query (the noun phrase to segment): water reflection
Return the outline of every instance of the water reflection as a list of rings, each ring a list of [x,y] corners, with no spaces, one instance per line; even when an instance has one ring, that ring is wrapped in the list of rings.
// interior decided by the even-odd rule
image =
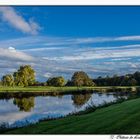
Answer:
[[[89,93],[87,94],[82,94],[72,95],[72,97],[71,98],[75,107],[79,108],[89,101],[90,97],[91,99],[91,94]]]
[[[61,94],[56,96],[60,99],[64,98],[63,97],[63,95]]]
[[[34,97],[31,97],[27,98],[14,98],[13,102],[15,106],[16,105],[19,109],[19,111],[21,111],[30,112],[32,108],[34,108],[35,103],[34,102]]]
[[[111,102],[120,98],[120,95],[116,94],[116,95],[111,93],[107,94],[100,93],[82,92],[84,93],[74,93],[66,95],[46,96],[28,97],[24,95],[19,97],[19,93],[17,98],[16,96],[12,97],[8,100],[5,100],[4,97],[0,100],[0,123],[4,122],[8,123],[12,126],[21,126],[30,123],[36,122],[41,119],[44,119],[49,117],[54,118],[52,117],[56,118],[60,116],[64,116],[72,112],[77,112],[85,109],[91,103],[93,103],[98,106],[99,105],[104,103],[105,102]]]

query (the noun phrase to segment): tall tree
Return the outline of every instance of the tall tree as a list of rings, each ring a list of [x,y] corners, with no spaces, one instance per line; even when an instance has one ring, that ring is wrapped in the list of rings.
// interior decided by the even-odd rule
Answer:
[[[14,84],[14,79],[12,75],[10,74],[6,74],[8,75],[4,75],[1,80],[3,81],[1,81],[3,86],[13,86]]]
[[[20,67],[17,72],[16,72],[13,74],[14,78],[15,84],[19,86],[26,86],[33,85],[35,82],[35,72],[33,68],[29,65],[24,65],[26,66],[20,66]]]
[[[75,86],[94,86],[94,83],[85,72],[81,71],[77,71],[79,72],[75,72],[72,77],[71,80],[72,84]]]

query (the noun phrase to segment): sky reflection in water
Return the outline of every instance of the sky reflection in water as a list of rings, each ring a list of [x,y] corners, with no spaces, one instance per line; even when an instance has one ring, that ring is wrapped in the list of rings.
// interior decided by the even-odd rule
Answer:
[[[97,93],[91,94],[87,93],[89,94],[81,94],[58,96],[41,96],[37,97],[21,98],[16,98],[8,100],[0,100],[0,123],[4,123],[2,122],[8,123],[11,127],[18,126],[22,126],[31,123],[36,123],[38,120],[50,117],[56,118],[57,117],[66,115],[72,112],[76,112],[82,110],[84,110],[89,104],[93,103],[96,105],[102,104],[102,103],[106,102],[110,102],[116,100],[118,97],[112,94],[101,94]]]

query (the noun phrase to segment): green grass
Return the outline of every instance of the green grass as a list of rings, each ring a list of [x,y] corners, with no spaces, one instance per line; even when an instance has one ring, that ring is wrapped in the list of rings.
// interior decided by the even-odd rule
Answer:
[[[116,89],[126,89],[135,88],[134,86],[130,87],[132,86],[128,87],[130,86],[119,86],[113,87],[109,86],[103,87],[54,87],[44,86],[40,86],[24,87],[7,87],[1,86],[0,88],[0,92],[61,92],[70,91],[85,90],[101,90]]]
[[[87,114],[76,116],[68,116],[68,117],[55,120],[48,121],[44,121],[34,125],[32,125],[25,127],[7,131],[6,134],[140,134],[140,98],[135,99],[129,100],[119,104],[115,104],[108,107],[98,109],[94,112]]]

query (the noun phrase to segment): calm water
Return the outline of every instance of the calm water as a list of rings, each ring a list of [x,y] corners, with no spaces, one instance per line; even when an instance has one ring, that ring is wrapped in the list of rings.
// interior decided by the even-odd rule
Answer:
[[[103,94],[95,93],[89,94],[84,93],[86,94],[65,95],[53,96],[44,96],[32,97],[24,98],[26,97],[18,98],[12,98],[7,100],[5,99],[0,99],[0,124],[6,123],[7,125],[11,127],[20,126],[26,125],[31,123],[35,123],[41,119],[44,119],[49,117],[54,118],[66,115],[70,113],[75,112],[82,110],[84,110],[88,105],[93,104],[97,106],[104,103],[105,102],[109,102],[117,100],[119,98],[128,98],[125,96],[117,96],[111,93],[107,94]]]

